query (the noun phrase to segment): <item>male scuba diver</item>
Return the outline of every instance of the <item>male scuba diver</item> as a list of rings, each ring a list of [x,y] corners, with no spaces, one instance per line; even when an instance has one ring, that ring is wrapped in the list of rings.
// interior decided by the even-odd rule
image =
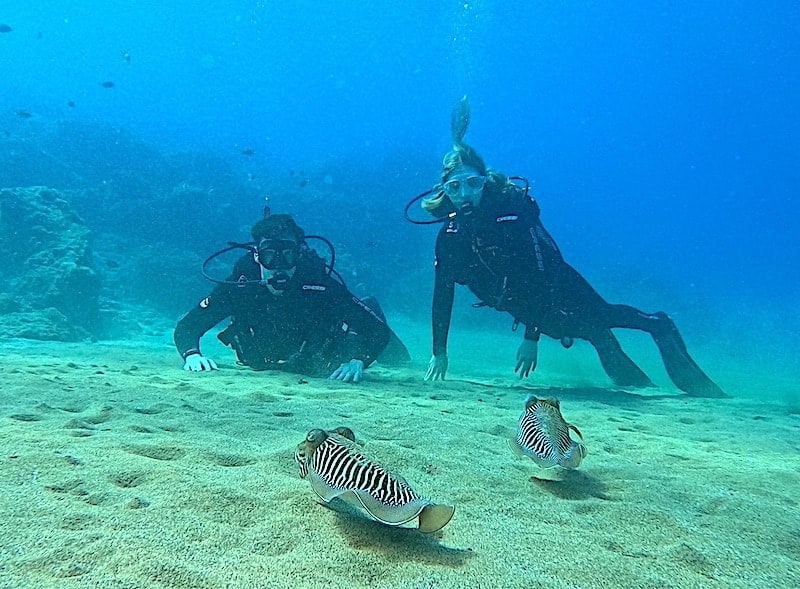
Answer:
[[[516,323],[524,325],[524,337],[517,352],[515,371],[522,377],[528,376],[538,364],[538,343],[541,333],[557,339],[568,349],[576,337],[588,341],[596,350],[604,370],[617,385],[625,387],[647,387],[655,385],[622,349],[611,329],[624,328],[646,331],[653,337],[669,376],[677,387],[693,396],[722,397],[727,396],[702,370],[691,357],[673,321],[663,312],[649,314],[627,305],[611,304],[605,301],[579,273],[564,260],[555,242],[541,222],[538,204],[528,195],[528,191],[501,174],[488,168],[476,150],[462,141],[469,122],[469,108],[465,96],[454,110],[451,125],[454,147],[444,157],[440,183],[431,191],[420,196],[424,209],[444,223],[436,240],[434,290],[432,312],[433,354],[425,380],[444,379],[448,367],[447,340],[451,318],[455,284],[466,285],[481,302],[476,304],[512,314]]]
[[[406,348],[388,326],[377,303],[370,305],[350,293],[343,283],[330,275],[335,272],[306,242],[305,233],[288,214],[273,214],[256,223],[251,230],[254,244],[235,244],[250,249],[236,263],[228,279],[220,282],[215,289],[179,321],[174,332],[174,341],[188,371],[210,371],[217,368],[216,362],[200,353],[199,338],[223,319],[231,317],[231,324],[218,335],[219,340],[235,350],[239,363],[257,370],[281,370],[357,383],[362,379],[364,369],[380,358],[384,361],[397,362],[410,359]]]

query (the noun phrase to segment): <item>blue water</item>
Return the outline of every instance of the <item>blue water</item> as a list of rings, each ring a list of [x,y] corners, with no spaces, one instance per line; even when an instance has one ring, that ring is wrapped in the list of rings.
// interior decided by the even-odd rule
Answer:
[[[740,368],[770,362],[788,378],[798,375],[795,334],[800,326],[800,253],[795,225],[800,214],[800,117],[800,6],[793,2],[717,1],[574,3],[463,1],[352,2],[174,1],[164,5],[52,1],[4,3],[0,20],[14,30],[0,34],[0,131],[2,188],[46,183],[56,188],[105,188],[104,200],[76,199],[75,206],[93,230],[170,248],[156,281],[123,289],[131,298],[148,299],[173,317],[209,288],[196,273],[200,260],[230,239],[243,239],[264,205],[296,215],[309,233],[324,233],[337,244],[348,283],[361,294],[378,293],[392,308],[426,322],[434,230],[410,226],[401,219],[404,203],[435,183],[440,157],[449,147],[449,109],[465,93],[473,106],[468,139],[496,169],[530,178],[546,224],[569,260],[608,298],[673,313],[689,341],[736,356]],[[186,181],[198,184],[204,199],[160,198]],[[183,157],[169,171],[162,158]]]

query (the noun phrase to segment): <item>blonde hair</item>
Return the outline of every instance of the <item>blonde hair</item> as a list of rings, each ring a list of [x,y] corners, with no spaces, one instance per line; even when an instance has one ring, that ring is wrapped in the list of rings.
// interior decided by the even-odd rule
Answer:
[[[481,175],[486,176],[487,182],[503,186],[507,181],[504,176],[489,169],[486,165],[484,160],[474,148],[464,142],[463,138],[468,128],[470,118],[469,105],[466,95],[454,106],[451,116],[451,134],[454,144],[452,150],[446,153],[442,160],[441,183],[434,187],[432,196],[421,201],[421,205],[424,210],[438,217],[446,215],[453,207],[452,203],[443,190],[443,184],[454,170],[460,167],[470,167],[478,171]]]
[[[427,212],[433,214],[435,210],[439,208],[444,202],[447,197],[441,189],[436,194],[432,196],[427,198],[423,198],[421,202],[421,207]]]
[[[473,168],[486,177],[486,191],[504,190],[510,182],[504,174],[487,167],[479,154],[472,148],[464,143],[456,146],[444,156],[442,164],[441,182],[434,187],[433,193],[430,197],[422,199],[421,206],[426,212],[438,217],[444,216],[454,209],[452,203],[443,190],[443,184],[454,170],[462,166],[467,166]]]

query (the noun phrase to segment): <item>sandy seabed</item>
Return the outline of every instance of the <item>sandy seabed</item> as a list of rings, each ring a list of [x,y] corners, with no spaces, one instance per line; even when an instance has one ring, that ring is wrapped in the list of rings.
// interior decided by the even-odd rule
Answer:
[[[60,345],[7,339],[0,346],[0,588],[215,588],[219,587],[402,588],[800,587],[800,412],[791,402],[758,399],[758,378],[746,381],[726,400],[688,398],[667,386],[638,393],[616,390],[596,368],[573,376],[541,367],[529,381],[519,382],[504,363],[467,353],[478,334],[464,334],[450,346],[463,352],[444,383],[422,383],[423,360],[402,368],[373,367],[359,386],[278,373],[257,373],[235,365],[228,350],[207,345],[222,370],[203,374],[185,373],[168,339]],[[308,483],[299,478],[292,451],[310,429],[350,426],[369,454],[402,475],[422,494],[457,507],[454,519],[437,535],[383,526],[350,509],[329,509],[318,504]],[[544,482],[534,462],[514,456],[508,448],[527,395],[559,397],[565,418],[582,430],[590,455],[560,482]],[[584,354],[583,366],[596,360]]]

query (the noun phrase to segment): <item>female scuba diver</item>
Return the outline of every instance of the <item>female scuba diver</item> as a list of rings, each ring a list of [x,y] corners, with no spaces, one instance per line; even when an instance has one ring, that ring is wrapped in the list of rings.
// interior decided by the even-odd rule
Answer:
[[[444,156],[440,183],[431,191],[419,196],[423,208],[443,223],[436,242],[435,259],[435,280],[432,311],[433,353],[425,380],[444,379],[448,368],[447,343],[456,283],[466,285],[481,302],[476,305],[487,306],[513,315],[515,325],[524,324],[524,338],[517,351],[515,371],[522,377],[528,376],[538,365],[538,338],[543,334],[559,340],[568,348],[575,338],[584,339],[594,347],[605,371],[618,387],[654,387],[650,379],[623,350],[611,329],[624,328],[648,331],[657,346],[669,377],[679,389],[697,397],[725,397],[725,393],[707,376],[691,357],[673,321],[663,312],[649,314],[627,305],[611,304],[601,297],[581,275],[563,259],[558,247],[541,222],[537,203],[528,194],[527,185],[523,188],[504,175],[488,168],[476,150],[462,141],[469,122],[469,107],[465,96],[454,109],[451,125],[454,147]]]

